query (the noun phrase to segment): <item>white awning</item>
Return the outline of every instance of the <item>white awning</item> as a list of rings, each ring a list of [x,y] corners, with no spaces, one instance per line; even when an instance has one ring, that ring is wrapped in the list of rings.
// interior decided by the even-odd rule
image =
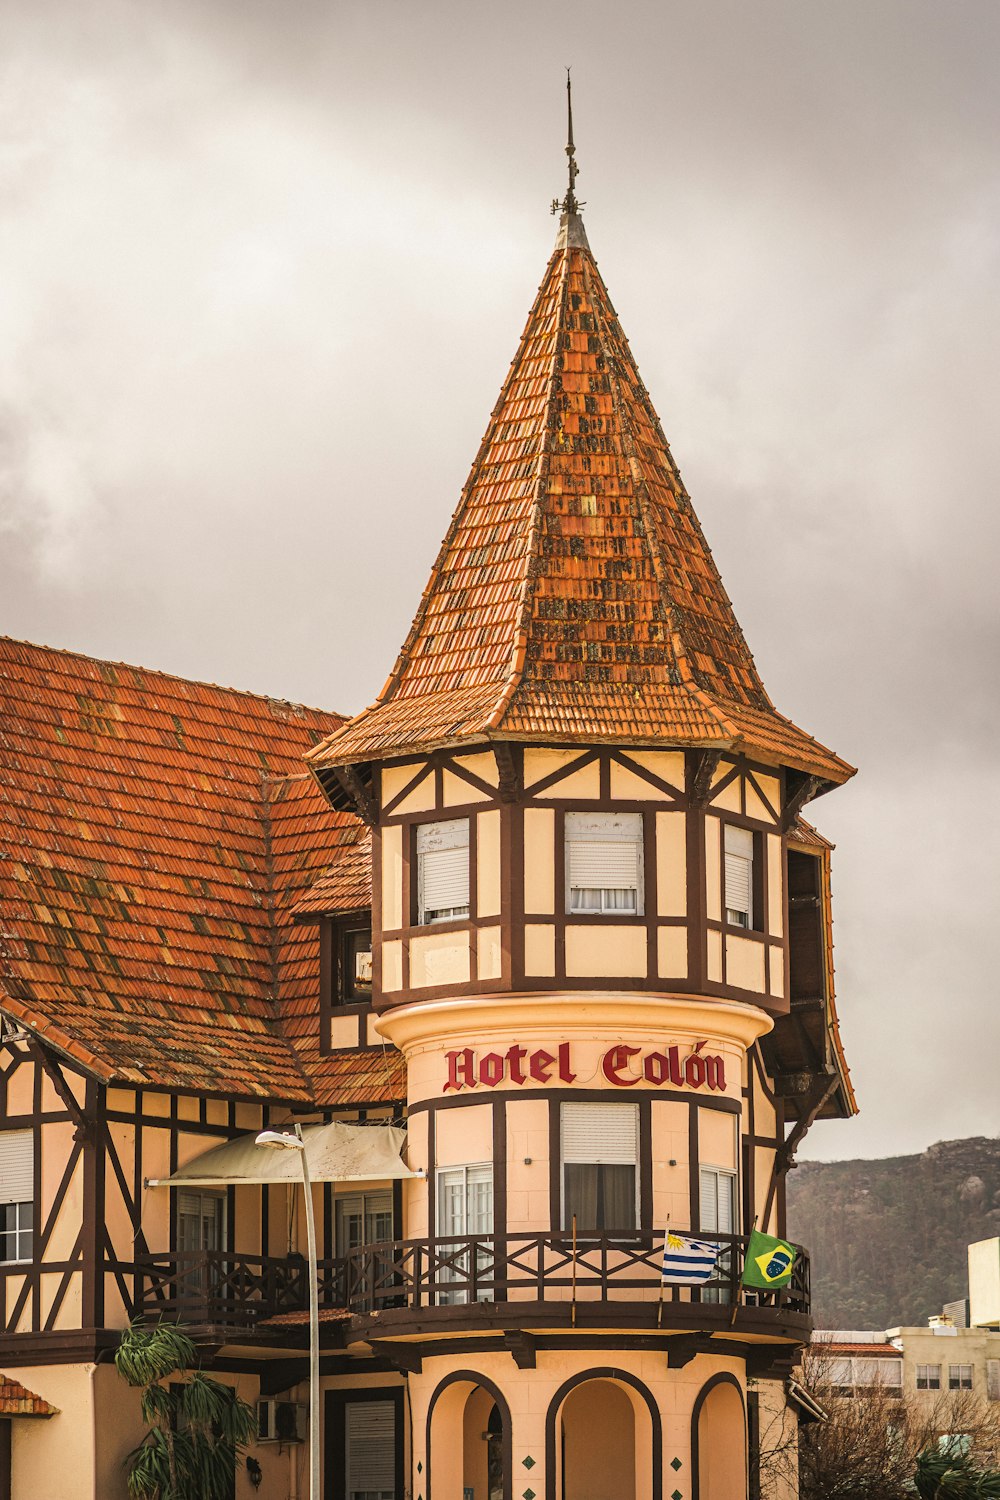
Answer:
[[[361,1126],[334,1122],[326,1125],[302,1127],[308,1167],[313,1182],[350,1182],[410,1178],[422,1175],[409,1169],[400,1157],[408,1138],[405,1129],[383,1125]],[[298,1151],[256,1145],[256,1134],[236,1138],[198,1155],[166,1179],[146,1179],[147,1187],[202,1187],[247,1184],[302,1183],[302,1171]]]

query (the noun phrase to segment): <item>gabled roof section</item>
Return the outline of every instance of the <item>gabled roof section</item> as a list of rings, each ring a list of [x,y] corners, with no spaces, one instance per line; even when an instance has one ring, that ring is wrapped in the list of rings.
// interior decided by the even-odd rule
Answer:
[[[853,769],[777,712],[768,698],[576,214],[567,213],[519,346],[405,644],[379,700],[312,752],[308,759],[329,789],[331,769],[463,741],[492,738],[669,743],[741,749],[829,782],[842,782]]]
[[[0,1008],[101,1080],[294,1101],[312,1097],[295,1038],[317,1028],[318,958],[314,935],[292,923],[291,907],[325,869],[336,834],[356,820],[332,812],[300,760],[306,750],[344,721],[339,715],[0,637]]]

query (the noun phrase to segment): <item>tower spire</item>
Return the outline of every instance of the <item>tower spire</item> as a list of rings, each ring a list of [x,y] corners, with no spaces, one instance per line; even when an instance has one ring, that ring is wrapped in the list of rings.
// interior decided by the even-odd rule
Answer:
[[[568,124],[566,152],[568,160],[568,185],[567,192],[563,200],[554,199],[552,203],[552,214],[559,212],[565,215],[577,215],[582,207],[575,195],[575,182],[579,172],[579,166],[575,158],[576,151],[573,133],[571,71],[568,66],[566,70],[567,108],[567,120]]]

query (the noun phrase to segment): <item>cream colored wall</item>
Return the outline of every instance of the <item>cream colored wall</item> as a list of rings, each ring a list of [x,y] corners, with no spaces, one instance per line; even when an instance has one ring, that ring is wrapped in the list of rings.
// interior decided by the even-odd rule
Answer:
[[[681,1101],[660,1100],[654,1099],[651,1106],[651,1148],[652,1164],[653,1220],[658,1229],[670,1227],[682,1229],[688,1228],[690,1216],[689,1161],[689,1105]]]
[[[412,988],[450,984],[463,985],[469,983],[471,968],[469,931],[435,932],[412,937],[409,944],[410,972],[410,984]]]
[[[525,808],[524,813],[523,832],[524,852],[523,856],[524,902],[525,912],[531,914],[554,914],[555,866],[555,814],[550,808]]]
[[[413,1441],[412,1461],[427,1467],[426,1426],[428,1406],[438,1385],[452,1370],[467,1369],[490,1380],[501,1390],[511,1412],[512,1473],[526,1477],[515,1486],[516,1493],[529,1486],[538,1497],[547,1493],[545,1430],[547,1409],[558,1389],[569,1379],[605,1363],[640,1380],[651,1394],[660,1415],[665,1465],[678,1458],[681,1468],[664,1470],[689,1500],[691,1465],[690,1442],[691,1415],[697,1395],[710,1376],[728,1370],[743,1384],[743,1361],[723,1354],[699,1355],[681,1370],[669,1370],[661,1353],[615,1349],[613,1361],[592,1350],[538,1351],[534,1369],[518,1369],[507,1351],[463,1353],[425,1358],[421,1373],[409,1375]],[[447,1388],[435,1404],[431,1440],[434,1500],[461,1500],[462,1438],[465,1400],[471,1386]],[[643,1401],[620,1382],[614,1388],[632,1402],[637,1432],[636,1500],[651,1500],[651,1424]],[[611,1500],[628,1500],[625,1490],[611,1491]],[[530,1471],[523,1463],[529,1455],[533,1461]],[[555,1492],[560,1493],[557,1472]]]
[[[490,1104],[472,1104],[468,1107],[436,1111],[436,1138],[435,1161],[437,1167],[471,1164],[491,1161],[493,1157],[492,1108]]]
[[[779,1380],[759,1380],[751,1383],[758,1399],[760,1442],[762,1457],[760,1475],[762,1500],[799,1500],[798,1429],[797,1413],[786,1404],[784,1384]]]
[[[15,1500],[97,1500],[94,1491],[94,1412],[92,1388],[88,1376],[92,1367],[84,1364],[21,1366],[13,1373],[21,1383],[59,1409],[57,1415],[47,1419],[20,1419],[12,1421],[12,1494]],[[111,1476],[99,1500],[126,1500],[125,1482],[120,1474]],[[122,1390],[122,1404],[127,1411],[132,1406],[127,1389]]]
[[[561,1417],[562,1441],[556,1447],[565,1455],[563,1465],[563,1492],[575,1500],[611,1500],[612,1496],[630,1500],[636,1489],[636,1423],[631,1400],[620,1387],[607,1380],[595,1380],[581,1385],[571,1392],[564,1403]]]
[[[938,1334],[928,1327],[906,1326],[887,1330],[887,1337],[902,1343],[904,1389],[908,1395],[926,1396],[931,1402],[948,1393],[948,1365],[969,1364],[973,1365],[973,1394],[985,1399],[987,1388],[987,1359],[1000,1359],[1000,1332],[977,1328],[957,1328],[953,1332]],[[937,1364],[941,1366],[942,1392],[916,1392],[916,1366],[924,1364]]]
[[[509,1101],[506,1110],[507,1150],[507,1228],[510,1233],[528,1233],[544,1231],[549,1228],[550,1203],[549,1182],[549,1114],[547,1100],[526,1098]]]
[[[645,927],[609,924],[578,926],[568,923],[565,931],[566,971],[568,978],[627,977],[644,978],[647,973],[647,940]]]
[[[477,913],[480,918],[500,915],[501,899],[500,811],[495,809],[477,815]]]
[[[744,1407],[739,1391],[728,1382],[717,1386],[710,1391],[701,1409],[698,1426],[699,1476],[699,1500],[743,1500],[746,1494],[747,1467],[746,1463]]]

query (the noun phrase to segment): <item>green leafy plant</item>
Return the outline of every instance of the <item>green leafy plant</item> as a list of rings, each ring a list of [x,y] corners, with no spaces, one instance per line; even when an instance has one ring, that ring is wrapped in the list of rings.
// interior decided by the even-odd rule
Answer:
[[[231,1500],[237,1458],[256,1435],[256,1417],[253,1408],[236,1396],[232,1388],[210,1378],[200,1371],[196,1346],[179,1325],[162,1322],[150,1328],[134,1322],[123,1334],[115,1358],[116,1371],[131,1387],[141,1389],[141,1413],[148,1430],[140,1444],[124,1459],[130,1500]]]
[[[967,1454],[956,1451],[952,1444],[926,1450],[917,1457],[914,1478],[914,1487],[921,1500],[1000,1500],[1000,1471],[980,1469],[974,1466]]]

